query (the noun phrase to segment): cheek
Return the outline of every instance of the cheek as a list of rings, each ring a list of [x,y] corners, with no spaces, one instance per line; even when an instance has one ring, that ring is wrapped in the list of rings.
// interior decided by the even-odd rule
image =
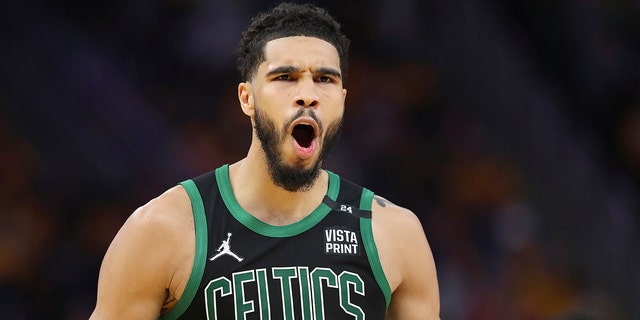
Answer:
[[[321,118],[322,123],[324,127],[324,131],[323,135],[327,134],[326,130],[327,130],[330,125],[334,124],[343,120],[344,114],[344,109],[345,108],[342,107],[338,108],[333,108],[331,111],[327,110],[323,110],[323,114],[320,116]]]
[[[343,99],[341,99],[334,102],[334,106],[331,109],[331,116],[336,118],[341,117],[344,115],[345,108],[345,104]]]
[[[321,95],[325,105],[329,105],[332,108],[343,108],[345,103],[346,94],[345,90],[337,86],[333,86],[329,87],[321,88]]]

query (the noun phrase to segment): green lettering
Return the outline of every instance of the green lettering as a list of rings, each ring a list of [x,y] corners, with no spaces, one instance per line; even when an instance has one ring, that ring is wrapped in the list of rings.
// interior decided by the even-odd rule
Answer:
[[[287,267],[277,268],[275,267],[272,269],[273,277],[280,280],[282,295],[282,301],[284,317],[284,320],[294,320],[293,307],[293,301],[291,283],[291,278],[297,277],[296,267]]]
[[[337,276],[331,269],[318,267],[314,269],[311,273],[312,284],[313,288],[313,293],[315,316],[315,320],[324,320],[324,300],[322,284],[323,280],[326,282],[328,287],[338,288],[337,280]]]
[[[254,281],[255,279],[253,270],[234,273],[233,272],[234,295],[234,299],[236,315],[236,320],[246,319],[246,314],[254,311],[254,305],[253,301],[245,301],[244,287],[244,283],[247,282]]]
[[[313,320],[311,298],[311,293],[309,281],[309,267],[298,267],[299,278],[300,286],[301,306],[302,312],[302,320]]]
[[[266,273],[266,269],[256,269],[258,288],[258,293],[260,304],[260,311],[261,309],[260,318],[262,320],[270,320],[270,314],[271,314],[268,290],[268,286]]]
[[[226,277],[220,277],[209,282],[205,290],[205,304],[208,316],[208,318],[213,320],[217,319],[217,315],[216,292],[219,292],[221,297],[231,294],[231,283]]]
[[[364,311],[358,306],[351,303],[350,294],[350,286],[354,288],[354,292],[355,292],[363,296],[365,295],[364,285],[364,281],[360,278],[358,274],[353,273],[345,271],[340,274],[339,278],[340,288],[340,305],[343,310],[348,314],[352,315],[358,320],[364,320],[365,316]]]

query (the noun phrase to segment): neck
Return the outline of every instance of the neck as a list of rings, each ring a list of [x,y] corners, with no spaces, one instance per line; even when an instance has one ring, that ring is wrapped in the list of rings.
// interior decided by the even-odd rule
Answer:
[[[328,189],[328,174],[323,170],[308,191],[290,192],[274,184],[271,177],[263,155],[257,155],[251,151],[246,158],[229,166],[229,173],[232,189],[238,202],[243,209],[265,223],[273,225],[287,225],[298,221],[309,215],[321,202]]]

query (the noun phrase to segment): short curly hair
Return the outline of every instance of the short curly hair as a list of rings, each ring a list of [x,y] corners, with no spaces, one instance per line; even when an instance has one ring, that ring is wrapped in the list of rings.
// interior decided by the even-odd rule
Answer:
[[[243,33],[237,49],[237,66],[243,81],[249,81],[254,76],[259,66],[265,59],[264,52],[265,44],[272,40],[285,37],[300,36],[315,37],[329,42],[337,49],[340,61],[340,66],[343,80],[346,76],[348,55],[350,40],[341,32],[339,23],[323,9],[310,4],[282,3],[269,11],[258,14],[251,20],[247,29]]]

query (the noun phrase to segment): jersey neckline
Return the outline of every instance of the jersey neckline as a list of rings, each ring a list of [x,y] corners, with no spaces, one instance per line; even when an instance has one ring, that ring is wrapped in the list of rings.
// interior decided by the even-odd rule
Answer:
[[[229,174],[229,165],[227,164],[217,168],[215,172],[217,184],[224,203],[234,218],[246,227],[255,232],[261,235],[269,237],[280,238],[291,237],[302,233],[310,229],[323,219],[332,209],[322,202],[307,216],[301,220],[291,224],[282,226],[276,226],[268,224],[258,219],[243,209],[239,204],[233,192],[230,181]],[[340,180],[339,176],[329,171],[325,171],[329,174],[329,183],[326,195],[330,198],[335,201],[338,195],[340,187]]]

